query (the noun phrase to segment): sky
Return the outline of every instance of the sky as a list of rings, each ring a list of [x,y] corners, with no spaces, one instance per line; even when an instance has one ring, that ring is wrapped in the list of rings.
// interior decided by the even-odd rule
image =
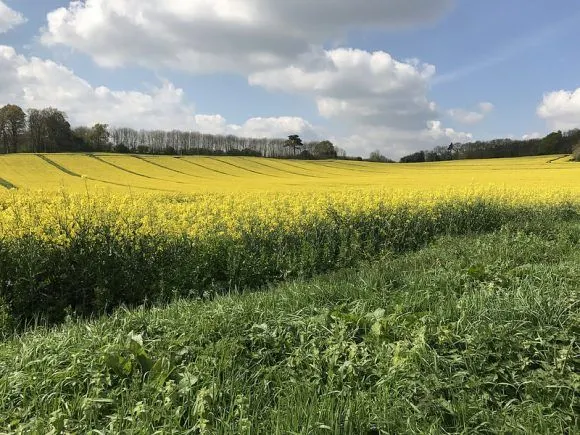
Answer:
[[[283,137],[296,133],[308,140],[328,139],[351,154],[365,156],[375,149],[394,159],[421,149],[457,142],[498,138],[526,138],[543,136],[549,132],[580,127],[580,58],[578,54],[580,3],[576,0],[485,0],[83,0],[0,0],[0,105],[17,104],[26,109],[53,106],[66,112],[73,126],[101,123],[139,129],[176,129],[255,137]]]

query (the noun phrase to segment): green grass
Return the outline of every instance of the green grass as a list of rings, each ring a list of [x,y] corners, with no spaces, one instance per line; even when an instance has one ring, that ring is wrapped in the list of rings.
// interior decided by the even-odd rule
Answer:
[[[505,224],[516,222],[521,225],[540,226],[578,216],[578,205],[565,203],[540,206],[509,204],[482,198],[438,203],[430,214],[411,206],[385,207],[372,214],[356,213],[342,216],[339,209],[328,208],[326,218],[302,224],[299,228],[278,228],[265,232],[258,226],[251,226],[238,237],[227,232],[217,232],[200,236],[165,233],[151,234],[138,232],[142,221],[136,220],[120,230],[115,213],[107,214],[88,204],[74,206],[79,201],[89,201],[84,197],[65,197],[63,216],[58,215],[60,208],[50,207],[48,213],[56,213],[59,225],[44,232],[62,236],[55,239],[25,233],[14,237],[0,237],[0,303],[6,318],[0,321],[0,333],[39,317],[54,323],[61,322],[69,311],[86,316],[101,314],[122,305],[158,304],[181,298],[209,298],[232,291],[254,290],[272,283],[299,277],[308,277],[355,265],[359,262],[375,258],[385,252],[403,252],[418,249],[441,235],[482,233],[496,230]],[[45,216],[33,212],[33,218],[40,222]],[[67,213],[68,209],[77,210],[70,218]]]
[[[577,433],[580,429],[580,350],[578,339],[580,332],[580,222],[575,221],[528,225],[524,230],[513,224],[489,235],[446,236],[420,251],[400,255],[389,254],[376,261],[309,280],[292,281],[264,291],[217,298],[211,302],[177,301],[164,308],[120,310],[109,317],[90,321],[69,318],[66,324],[47,330],[40,327],[0,344],[0,426],[9,431],[32,433],[224,433],[248,434],[405,433]]]

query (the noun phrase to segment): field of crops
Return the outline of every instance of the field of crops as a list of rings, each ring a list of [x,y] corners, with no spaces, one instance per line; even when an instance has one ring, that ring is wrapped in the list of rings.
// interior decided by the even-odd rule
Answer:
[[[19,324],[39,316],[55,322],[63,318],[67,310],[90,315],[123,304],[166,301],[178,297],[198,297],[255,287],[296,276],[306,276],[350,265],[388,250],[402,251],[422,246],[438,234],[457,234],[494,229],[509,221],[529,221],[538,213],[568,213],[580,194],[580,167],[563,156],[414,165],[395,165],[340,161],[290,161],[254,158],[168,157],[149,156],[48,154],[44,155],[8,155],[0,158],[0,175],[6,188],[0,196],[0,282],[8,325]]]
[[[43,190],[59,190],[64,187],[67,191],[108,190],[119,192],[178,192],[182,193],[272,191],[280,192],[312,190],[341,190],[348,187],[378,187],[400,191],[438,191],[451,188],[465,189],[491,186],[533,190],[580,191],[577,181],[580,173],[580,168],[570,160],[569,156],[543,156],[524,158],[444,162],[409,165],[393,165],[351,161],[294,161],[241,157],[198,157],[60,154],[32,155],[28,154],[0,155],[0,188],[14,186],[20,189]]]
[[[102,358],[87,370],[111,372],[106,378],[74,372],[60,384],[56,376],[45,384],[47,390],[61,388],[63,400],[40,402],[26,395],[12,408],[0,407],[0,424],[43,431],[59,429],[84,432],[93,427],[152,432],[169,424],[192,432],[226,433],[218,424],[231,417],[234,433],[326,433],[359,432],[361,427],[372,427],[372,413],[378,419],[388,419],[389,400],[371,396],[385,412],[364,408],[356,394],[375,390],[383,375],[402,376],[396,359],[418,352],[416,358],[431,358],[425,328],[442,328],[436,304],[443,303],[455,323],[465,308],[459,301],[467,288],[477,292],[522,291],[512,269],[526,266],[527,262],[549,262],[544,252],[573,252],[580,241],[577,224],[580,211],[580,166],[565,156],[412,164],[380,164],[352,161],[305,161],[234,157],[199,157],[49,154],[43,155],[14,154],[0,157],[0,333],[9,341],[0,354],[22,377],[10,380],[0,375],[0,399],[15,401],[13,391],[27,388],[27,368],[34,358],[13,335],[34,325],[54,325],[77,318],[81,328],[93,328],[84,319],[110,313],[119,307],[156,306],[185,300],[210,306],[217,326],[206,319],[199,336],[173,337],[167,327],[171,313],[122,326],[124,336],[115,335],[115,352],[97,339]],[[508,259],[492,273],[479,251],[458,260],[452,246],[447,254],[464,268],[447,284],[429,285],[429,275],[421,265],[405,263],[410,275],[404,279],[388,266],[392,274],[356,284],[351,278],[333,284],[344,310],[327,306],[330,325],[294,326],[286,340],[281,330],[269,335],[270,312],[252,313],[250,325],[243,324],[249,338],[215,332],[224,325],[250,320],[235,319],[235,302],[224,315],[218,302],[223,295],[265,289],[280,282],[311,277],[385,258],[394,260],[443,237],[467,236],[480,243],[480,234],[504,230],[499,257],[511,258],[519,237],[538,237],[536,261],[532,244],[525,249],[529,258]],[[547,352],[559,352],[561,392],[540,394],[561,410],[542,430],[543,407],[525,409],[537,432],[551,433],[555,428],[571,428],[578,398],[570,388],[577,347],[569,331],[578,331],[577,279],[561,270],[562,279],[552,301],[561,311],[548,318],[550,335],[561,324],[562,335],[548,337]],[[469,414],[482,402],[465,411],[454,409],[461,419],[446,421],[453,403],[448,391],[424,409],[424,401],[436,399],[399,392],[404,398],[392,430],[400,434],[402,421],[419,408],[416,425],[423,430],[473,428],[491,418]],[[321,374],[302,394],[319,394],[320,404],[304,411],[305,427],[299,414],[280,416],[301,400],[292,395],[291,404],[278,401],[282,378],[259,371],[258,397],[252,397],[251,364],[273,373],[282,361],[291,366],[294,377],[317,363],[304,363],[314,355],[335,375]],[[242,367],[223,368],[219,358],[243,359],[244,381],[231,380],[239,395],[220,396],[208,367],[188,350],[184,352],[195,375],[172,377],[176,349],[161,344],[161,353],[173,356],[155,361],[145,355],[156,338],[177,343],[178,348],[196,349],[228,373]],[[356,305],[367,296],[380,305],[384,291],[404,293],[407,288],[430,295],[421,307],[411,304],[365,307]],[[79,367],[57,351],[52,333],[43,331],[33,347],[35,355],[48,342],[47,355],[67,360],[54,366]],[[458,331],[442,329],[428,340],[441,340],[460,353],[470,348],[464,343],[456,349],[452,335],[467,333],[457,325]],[[334,405],[363,419],[359,424],[331,422]],[[158,420],[139,426],[137,407],[160,407]],[[489,399],[490,407],[510,405],[512,399],[526,400],[512,391]],[[284,315],[301,322],[304,307],[282,302]],[[551,357],[517,350],[512,356],[550,365]],[[381,368],[366,366],[370,351],[388,353],[390,362],[376,362]],[[259,414],[248,409],[251,404],[269,410],[268,423],[259,430]],[[156,385],[163,403],[135,398]],[[126,383],[136,397],[114,397],[108,394]],[[552,288],[535,287],[541,304],[550,304]],[[153,372],[166,374],[138,387],[132,382]],[[446,265],[434,252],[427,267],[435,272]],[[530,319],[518,311],[510,321],[528,329]],[[448,370],[469,373],[475,369],[462,359],[463,369],[450,363]],[[320,301],[307,284],[298,297]],[[184,382],[191,382],[187,404],[178,393]],[[81,354],[90,345],[76,337],[70,340]],[[421,361],[413,359],[407,367],[421,377]],[[490,392],[479,384],[466,397]],[[82,389],[93,391],[89,404],[80,395]],[[53,416],[45,421],[31,418],[38,412]],[[227,408],[248,415],[223,416]],[[202,316],[203,308],[193,308],[190,315]],[[422,276],[422,291],[411,276]],[[502,309],[498,309],[495,321],[500,329]],[[401,345],[403,331],[414,336]],[[484,352],[472,360],[485,365]],[[381,327],[385,310],[393,316]],[[369,331],[356,329],[368,321]],[[147,325],[160,321],[158,331]],[[402,318],[399,333],[394,318]],[[324,339],[324,330],[335,338]]]

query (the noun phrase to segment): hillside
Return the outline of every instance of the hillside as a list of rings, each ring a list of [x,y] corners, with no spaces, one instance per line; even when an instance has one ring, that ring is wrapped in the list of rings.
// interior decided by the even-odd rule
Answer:
[[[557,185],[560,189],[579,191],[580,166],[570,163],[568,156],[545,156],[505,159],[452,161],[420,164],[381,164],[368,162],[331,160],[317,161],[281,160],[252,157],[183,157],[103,154],[12,154],[0,156],[0,188],[56,190],[80,191],[102,189],[127,192],[136,190],[190,193],[201,192],[259,191],[266,188],[270,191],[305,190],[372,186],[408,190],[425,190],[447,188],[468,188],[472,186],[494,186],[519,188],[524,185],[531,189]]]

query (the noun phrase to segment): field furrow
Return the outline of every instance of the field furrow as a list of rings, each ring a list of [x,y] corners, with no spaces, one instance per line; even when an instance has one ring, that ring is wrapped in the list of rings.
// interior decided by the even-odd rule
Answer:
[[[150,164],[158,167],[178,174],[196,178],[203,178],[203,177],[182,171],[161,163],[163,161],[161,157],[152,157],[148,158],[141,156],[136,156],[135,154],[134,158],[137,158]]]
[[[224,165],[219,166],[220,169],[217,169],[210,164],[206,164],[207,160],[199,158],[196,159],[184,157],[179,160],[185,162],[188,164],[196,166],[202,169],[211,173],[215,176],[216,175],[224,175],[234,177],[238,177],[238,175],[227,172],[223,169],[228,169],[223,167]]]

